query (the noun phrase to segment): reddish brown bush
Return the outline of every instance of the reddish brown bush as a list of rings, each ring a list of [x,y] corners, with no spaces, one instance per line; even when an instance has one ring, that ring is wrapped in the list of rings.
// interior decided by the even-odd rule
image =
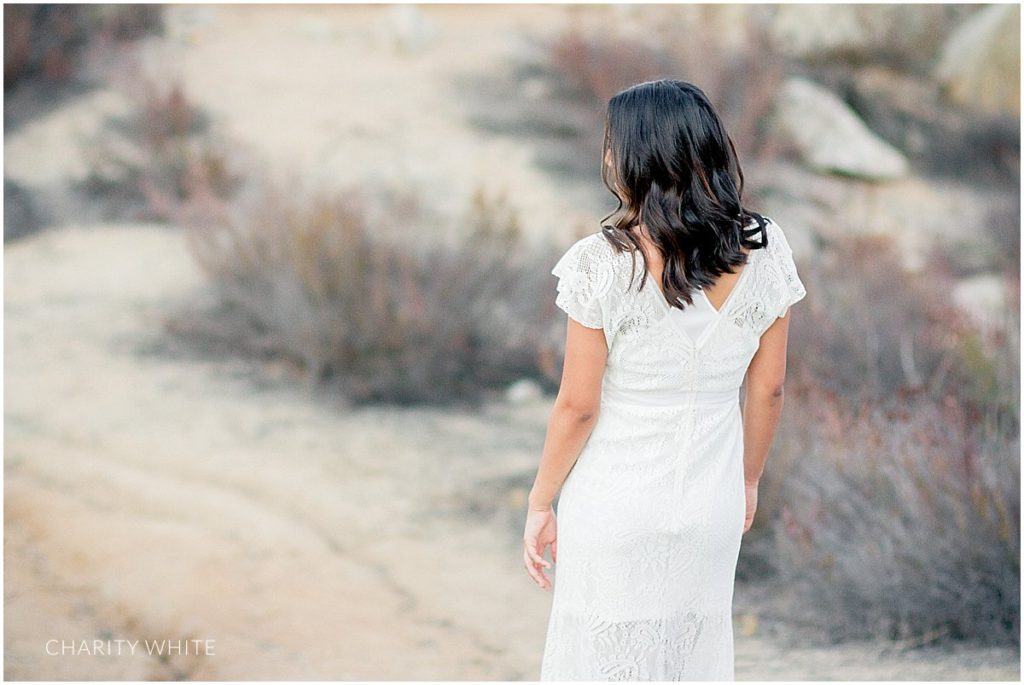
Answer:
[[[544,276],[555,258],[549,251],[539,255],[520,244],[516,220],[487,199],[478,198],[467,235],[442,240],[446,232],[429,227],[414,195],[397,193],[382,201],[388,212],[372,212],[374,198],[356,189],[311,194],[263,181],[227,204],[211,193],[199,193],[181,216],[193,254],[215,285],[222,303],[236,313],[231,328],[220,331],[240,348],[254,347],[295,360],[310,383],[334,387],[351,402],[472,403],[522,377],[543,377],[551,359],[552,285]]]
[[[935,258],[922,274],[905,274],[887,242],[864,239],[842,245],[843,259],[821,259],[804,271],[809,293],[806,307],[792,324],[791,372],[781,446],[766,472],[762,503],[767,530],[776,542],[768,557],[785,586],[798,588],[805,603],[833,637],[887,636],[923,642],[941,638],[970,638],[989,642],[1016,641],[1019,633],[1019,322],[1015,304],[998,339],[987,337],[949,303],[950,280]]]

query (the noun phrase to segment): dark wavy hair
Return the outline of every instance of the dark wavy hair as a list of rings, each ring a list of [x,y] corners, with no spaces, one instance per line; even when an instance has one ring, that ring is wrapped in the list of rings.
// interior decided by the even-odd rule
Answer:
[[[601,220],[603,234],[619,252],[632,251],[635,277],[636,253],[643,255],[636,232],[642,220],[651,238],[664,258],[662,291],[671,305],[683,308],[677,297],[690,306],[695,290],[712,285],[720,274],[745,264],[748,256],[740,248],[760,249],[768,245],[764,216],[743,209],[741,199],[744,178],[733,143],[707,96],[696,86],[681,80],[662,79],[636,84],[612,96],[607,106],[603,150],[602,179],[620,205]],[[640,288],[647,282],[646,258]],[[751,239],[760,232],[760,243]],[[753,219],[757,225],[747,229]]]

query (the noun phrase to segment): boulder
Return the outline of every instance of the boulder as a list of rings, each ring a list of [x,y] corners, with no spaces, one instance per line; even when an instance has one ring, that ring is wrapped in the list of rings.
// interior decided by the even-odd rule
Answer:
[[[779,92],[771,118],[776,133],[787,142],[793,145],[800,156],[809,166],[821,172],[834,173],[871,180],[885,180],[903,177],[909,172],[909,165],[904,155],[897,149],[874,134],[844,102],[830,91],[804,78],[794,77],[785,81]]]
[[[988,5],[968,17],[946,41],[935,69],[935,75],[947,96],[954,102],[989,114],[1020,117],[1020,6],[1014,3]]]
[[[919,62],[927,66],[941,47],[949,26],[971,11],[970,7],[935,4],[782,4],[767,23],[773,46],[784,54],[801,59],[815,61],[830,59],[866,63],[878,61],[882,57],[897,58],[902,62]]]

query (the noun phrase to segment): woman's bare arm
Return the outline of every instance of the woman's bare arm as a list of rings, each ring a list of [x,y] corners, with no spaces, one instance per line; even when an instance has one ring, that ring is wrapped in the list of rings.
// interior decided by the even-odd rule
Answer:
[[[790,314],[778,318],[760,338],[760,345],[748,368],[746,376],[746,389],[743,410],[744,438],[744,478],[748,485],[755,485],[761,477],[772,441],[780,418],[784,402],[784,387]]]
[[[575,463],[597,420],[600,407],[601,388],[608,352],[604,331],[599,328],[589,328],[568,317],[566,349],[560,388],[551,413],[542,455],[536,478],[529,496],[529,509],[542,510],[550,507]]]

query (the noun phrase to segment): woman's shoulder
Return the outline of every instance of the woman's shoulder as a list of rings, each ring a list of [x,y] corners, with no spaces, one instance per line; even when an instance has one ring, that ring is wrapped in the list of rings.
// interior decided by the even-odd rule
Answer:
[[[748,263],[752,264],[757,271],[774,271],[783,262],[792,258],[792,250],[784,230],[771,216],[757,214],[757,218],[748,223],[744,229],[747,239],[759,244],[748,252]]]
[[[616,252],[615,248],[602,230],[598,230],[578,238],[569,248],[586,254],[605,258],[613,256]]]
[[[553,268],[551,273],[567,281],[571,287],[589,292],[592,296],[600,298],[608,302],[621,300],[626,291],[630,271],[631,255],[628,249],[620,249],[609,240],[604,231],[598,230],[578,238],[566,249]]]
[[[557,261],[551,271],[558,279],[556,303],[574,319],[591,328],[605,328],[606,332],[613,328],[622,307],[617,285],[620,280],[621,270],[619,263],[620,256],[602,232],[598,231],[576,239]]]
[[[791,245],[783,228],[770,217],[765,217],[766,223],[767,244],[765,248],[766,265],[770,276],[767,280],[771,286],[770,290],[778,308],[778,316],[785,316],[790,306],[804,298],[807,292],[797,267]]]
[[[780,255],[792,255],[792,250],[784,230],[772,217],[764,216],[765,224],[765,229],[767,236],[767,243],[766,248],[771,254]]]
[[[623,264],[629,265],[630,259],[630,251],[616,247],[602,230],[598,230],[576,239],[567,249],[559,261],[573,265],[576,269],[591,272],[602,271],[610,275],[621,276]]]

